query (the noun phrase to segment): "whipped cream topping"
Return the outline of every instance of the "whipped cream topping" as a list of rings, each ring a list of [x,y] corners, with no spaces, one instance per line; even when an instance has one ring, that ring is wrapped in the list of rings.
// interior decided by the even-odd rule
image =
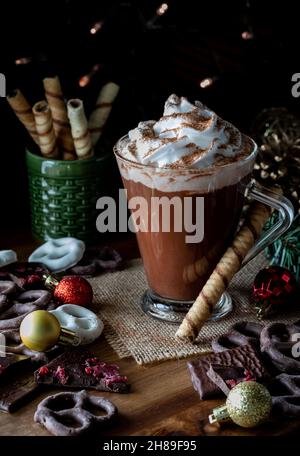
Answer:
[[[139,123],[137,127],[129,132],[127,140],[120,151],[120,155],[129,160],[146,165],[151,164],[159,167],[182,168],[202,168],[229,163],[240,159],[241,155],[249,155],[253,146],[249,138],[245,136],[234,126],[221,118],[197,100],[194,105],[184,97],[179,97],[173,93],[166,101],[163,116],[157,121],[152,120]]]

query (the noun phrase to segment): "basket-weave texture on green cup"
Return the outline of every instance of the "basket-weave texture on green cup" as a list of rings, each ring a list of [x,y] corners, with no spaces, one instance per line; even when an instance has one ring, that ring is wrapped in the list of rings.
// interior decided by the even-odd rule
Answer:
[[[97,156],[85,160],[67,161],[47,159],[27,151],[26,158],[28,171],[32,229],[33,236],[42,240],[67,236],[73,236],[85,241],[93,241],[97,238],[96,221],[97,216],[96,203],[97,199],[108,191],[108,181],[112,165],[112,153],[97,157]]]

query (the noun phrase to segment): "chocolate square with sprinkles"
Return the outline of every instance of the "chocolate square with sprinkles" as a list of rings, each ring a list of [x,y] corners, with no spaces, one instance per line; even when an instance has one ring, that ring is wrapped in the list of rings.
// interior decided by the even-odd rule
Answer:
[[[119,373],[119,367],[115,364],[108,364],[100,360],[94,355],[82,348],[77,348],[65,352],[47,364],[35,371],[34,376],[37,384],[41,384],[62,387],[93,389],[100,391],[106,391],[120,393],[125,393],[129,392],[130,386],[127,381],[127,378]]]
[[[190,372],[191,378],[194,388],[198,393],[201,399],[207,399],[223,394],[219,387],[211,380],[207,374],[212,365],[216,365],[226,367],[230,367],[243,368],[243,370],[249,371],[258,381],[268,376],[267,370],[255,348],[250,344],[231,349],[201,357],[197,359],[188,362],[188,368]]]

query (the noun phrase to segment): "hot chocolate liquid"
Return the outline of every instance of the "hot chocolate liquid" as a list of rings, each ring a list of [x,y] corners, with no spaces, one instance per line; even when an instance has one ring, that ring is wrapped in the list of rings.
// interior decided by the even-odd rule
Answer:
[[[236,229],[243,203],[243,195],[238,189],[237,184],[205,194],[193,194],[192,209],[197,203],[196,197],[204,196],[204,237],[201,243],[186,243],[187,231],[174,232],[174,212],[171,208],[170,224],[171,228],[170,232],[163,232],[161,218],[159,225],[159,232],[137,232],[137,238],[149,286],[155,293],[165,298],[188,301],[195,299],[211,274],[216,264],[230,242]],[[166,193],[148,187],[142,184],[124,179],[124,184],[129,198],[138,195],[142,196],[148,201],[148,213],[145,218],[151,219],[151,197],[156,196],[166,196]],[[167,192],[169,198],[179,196],[183,202],[183,197],[191,197],[190,192]]]

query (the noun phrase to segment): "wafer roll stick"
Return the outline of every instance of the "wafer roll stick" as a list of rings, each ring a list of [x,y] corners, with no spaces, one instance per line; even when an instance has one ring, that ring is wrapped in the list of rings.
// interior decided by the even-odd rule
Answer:
[[[118,94],[120,87],[116,84],[112,82],[109,82],[102,87],[102,88],[97,99],[95,108],[91,114],[89,120],[89,128],[92,138],[92,142],[93,146],[95,146],[102,133],[102,130],[110,114],[112,107],[114,101]]]
[[[19,89],[15,89],[11,94],[7,96],[7,100],[13,110],[18,118],[25,127],[34,141],[39,145],[38,135],[36,131],[35,121],[31,106],[22,93]]]
[[[270,209],[262,204],[256,202],[251,204],[246,220],[237,234],[232,244],[226,251],[214,270],[210,277],[184,319],[176,333],[177,338],[184,340],[194,341],[198,335],[202,327],[212,312],[214,307],[229,284],[234,275],[240,268],[243,260],[260,234],[265,223],[268,219],[270,215]]]
[[[51,110],[53,121],[54,130],[58,141],[58,143],[62,150],[63,158],[66,160],[71,160],[76,159],[73,140],[72,138],[71,131],[68,119],[67,111],[59,78],[56,76],[54,77],[46,78],[43,80],[45,92],[46,97]]]
[[[73,137],[76,153],[79,159],[84,159],[93,156],[93,150],[90,132],[89,133],[88,127],[88,123],[85,114],[84,110],[83,103],[80,99],[70,99],[67,104],[68,116],[70,121],[72,137]]]
[[[37,132],[39,136],[39,143],[41,152],[45,157],[52,158],[58,158],[59,152],[54,131],[51,112],[49,105],[46,101],[40,101],[33,106],[33,112],[35,120],[36,128]]]
[[[214,261],[217,257],[218,259],[223,249],[220,240],[207,254],[193,263],[185,266],[183,272],[183,279],[184,283],[193,283],[206,274],[210,267],[210,262]]]

